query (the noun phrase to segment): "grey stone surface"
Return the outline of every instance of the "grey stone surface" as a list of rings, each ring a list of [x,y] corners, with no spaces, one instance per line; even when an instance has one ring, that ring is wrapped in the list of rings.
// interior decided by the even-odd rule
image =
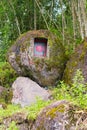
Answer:
[[[23,107],[29,105],[27,106],[31,105],[31,104],[36,102],[36,98],[39,97],[44,100],[47,100],[50,95],[47,91],[48,90],[46,90],[43,88],[42,88],[36,83],[30,79],[26,77],[18,77],[15,82],[14,82],[12,86],[13,90],[13,96],[12,103],[17,104],[19,104]]]

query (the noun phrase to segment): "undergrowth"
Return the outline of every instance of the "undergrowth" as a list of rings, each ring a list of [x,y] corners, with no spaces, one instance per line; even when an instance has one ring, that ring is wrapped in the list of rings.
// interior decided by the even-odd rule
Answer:
[[[20,107],[20,105],[7,105],[7,108],[6,109],[2,109],[1,107],[0,112],[0,120],[1,122],[4,118],[12,116],[14,113],[23,112],[24,111],[25,113],[25,110],[28,114],[28,118],[27,116],[28,119],[33,119],[31,120],[35,119],[38,114],[42,108],[43,108],[49,104],[50,104],[50,101],[44,101],[38,98],[36,103],[31,105],[32,106],[27,106],[23,108]]]
[[[8,105],[6,109],[4,109],[0,108],[0,122],[1,122],[6,118],[10,117],[14,114],[22,112],[23,113],[27,112],[26,113],[28,114],[27,117],[28,120],[32,120],[33,122],[34,118],[35,120],[37,116],[41,109],[45,107],[51,103],[50,101],[44,101],[39,98],[37,98],[37,102],[36,103],[31,105],[32,106],[27,106],[23,108],[22,108],[18,105]],[[9,126],[6,130],[18,130],[17,125],[16,123],[18,122],[12,121]],[[0,130],[4,130],[5,129],[5,125],[0,125]]]
[[[7,88],[11,87],[12,84],[18,75],[17,74],[12,68],[8,62],[0,62],[0,85]]]
[[[22,112],[27,113],[27,119],[30,120],[35,120],[38,114],[43,108],[47,106],[55,100],[67,100],[71,102],[73,102],[73,104],[77,105],[83,109],[86,109],[87,107],[87,85],[84,80],[84,78],[82,74],[81,70],[77,70],[73,79],[73,82],[71,86],[70,86],[66,84],[62,81],[58,84],[56,88],[54,88],[52,92],[53,96],[53,100],[52,101],[48,100],[50,101],[44,101],[38,98],[37,97],[37,101],[36,103],[31,105],[32,106],[27,106],[23,108],[20,107],[20,105],[6,105],[8,106],[4,109],[0,108],[0,121],[1,123],[4,119],[5,118],[10,117],[14,114],[19,113],[17,112]],[[10,126],[9,126],[8,130],[13,130],[14,127],[14,130],[18,130],[18,129],[15,122],[11,122]],[[5,126],[1,125],[0,128],[0,130],[3,130]]]
[[[65,99],[70,101],[82,108],[87,108],[87,85],[84,81],[84,78],[82,74],[81,70],[78,69],[76,72],[75,76],[74,76],[72,85],[70,86],[66,84],[62,81],[58,85],[55,89],[54,87],[53,94],[54,99],[59,100]]]
[[[16,122],[14,121],[13,120],[10,124],[9,128],[6,129],[9,130],[19,130],[17,126],[16,127]]]

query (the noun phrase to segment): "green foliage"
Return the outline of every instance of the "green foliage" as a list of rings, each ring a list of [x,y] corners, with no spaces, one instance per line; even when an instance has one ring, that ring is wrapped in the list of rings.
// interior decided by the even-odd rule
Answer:
[[[0,97],[0,102],[3,106],[5,109],[6,105],[7,104],[11,103],[11,102],[13,95],[12,89],[7,89],[9,88],[5,89],[1,92]]]
[[[11,27],[9,21],[10,20],[6,20],[2,27],[1,26],[0,35],[0,62],[2,62],[6,60],[6,55],[8,50],[12,43],[11,38]]]
[[[0,85],[4,87],[10,87],[14,80],[16,79],[17,75],[16,73],[12,68],[8,62],[0,62]]]
[[[73,80],[73,83],[70,91],[72,92],[71,95],[72,96],[74,101],[76,101],[79,105],[83,107],[87,107],[87,87],[86,89],[87,84],[85,84],[84,79],[84,78],[81,71],[78,69],[75,76]]]
[[[84,78],[81,71],[79,70],[77,70],[75,76],[73,80],[73,82],[71,86],[69,86],[62,81],[60,83],[57,87],[57,88],[54,89],[53,92],[54,99],[58,100],[65,99],[71,101],[75,104],[76,104],[81,107],[84,108],[86,108],[87,106],[87,92],[86,94],[87,89],[86,86],[87,86],[84,82]]]
[[[24,112],[28,113],[28,117],[26,118],[31,119],[33,119],[31,120],[35,119],[38,114],[42,108],[43,108],[49,104],[50,104],[50,101],[44,101],[38,98],[37,99],[37,103],[33,104],[30,106],[29,106],[22,108],[18,105],[7,105],[7,108],[6,109],[2,109],[1,107],[0,112],[0,120],[1,122],[4,118],[9,117],[16,113],[21,112],[22,112],[26,113]]]
[[[53,89],[53,95],[54,99],[59,100],[65,99],[70,100],[71,98],[68,92],[69,90],[69,86],[62,81],[60,81],[60,85],[59,83],[56,88]]]
[[[25,110],[27,110],[29,114],[28,115],[28,119],[35,119],[42,108],[43,108],[49,104],[50,104],[50,101],[44,101],[39,98],[37,98],[37,103],[36,104],[32,104],[30,107],[26,107]]]
[[[21,109],[19,105],[7,105],[7,108],[5,109],[0,108],[0,121],[1,121],[5,118],[10,116],[15,113],[20,111]]]
[[[9,128],[6,129],[8,130],[18,130],[18,129],[15,122],[13,120],[10,124]]]
[[[0,130],[5,130],[5,128],[6,130],[5,125],[0,125]]]
[[[1,0],[0,3],[0,53],[0,61],[4,61],[5,60],[5,56],[8,49],[11,45],[14,40],[22,33],[26,32],[26,31],[35,29],[35,24],[37,30],[42,29],[48,29],[52,28],[60,39],[62,39],[62,43],[63,41],[66,48],[67,54],[71,53],[73,46],[75,46],[81,39],[80,32],[79,23],[77,19],[74,21],[75,23],[75,39],[74,37],[74,33],[73,22],[71,7],[72,7],[71,2],[67,2],[66,0],[61,3],[60,1],[48,0],[44,1],[44,0],[37,1],[31,0],[24,0],[20,1],[18,0],[12,1],[12,0],[7,2],[6,0]],[[77,2],[75,0],[75,2],[77,6]],[[73,13],[75,13],[74,15],[76,16],[76,12]],[[38,5],[37,3],[38,1]],[[64,34],[64,38],[63,36]],[[68,51],[67,49],[68,47]]]

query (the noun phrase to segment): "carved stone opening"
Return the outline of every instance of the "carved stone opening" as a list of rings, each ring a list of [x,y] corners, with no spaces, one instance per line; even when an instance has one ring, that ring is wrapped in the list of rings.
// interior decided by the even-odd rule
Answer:
[[[34,38],[34,56],[37,57],[46,57],[47,55],[47,43],[48,39],[44,38]]]

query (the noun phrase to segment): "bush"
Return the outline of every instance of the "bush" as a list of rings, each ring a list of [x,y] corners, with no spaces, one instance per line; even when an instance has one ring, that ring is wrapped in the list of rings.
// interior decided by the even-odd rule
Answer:
[[[74,77],[72,85],[70,86],[66,84],[62,81],[60,83],[57,87],[57,89],[56,87],[53,91],[53,95],[54,99],[59,100],[65,99],[71,101],[75,104],[83,108],[86,108],[87,106],[87,91],[86,93],[87,89],[86,87],[87,85],[86,83],[85,85],[84,78],[81,71],[78,69],[76,72],[75,76]]]
[[[17,75],[16,73],[12,68],[8,62],[0,62],[0,85],[7,88],[11,86],[14,80],[16,79]]]

